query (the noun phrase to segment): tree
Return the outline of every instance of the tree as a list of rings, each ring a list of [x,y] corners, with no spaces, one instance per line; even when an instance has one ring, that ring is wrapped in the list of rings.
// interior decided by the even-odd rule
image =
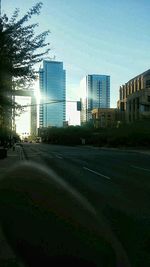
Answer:
[[[50,31],[45,31],[35,36],[35,28],[38,27],[38,23],[35,23],[28,25],[28,21],[32,18],[33,15],[39,15],[42,5],[41,1],[35,5],[19,20],[19,9],[15,9],[15,10],[11,18],[9,20],[6,14],[0,17],[0,127],[8,125],[8,119],[11,120],[12,109],[19,109],[22,107],[15,103],[13,96],[16,89],[25,89],[29,88],[31,84],[37,77],[37,73],[34,68],[35,64],[43,60],[43,56],[49,52],[49,43],[46,43],[45,40]]]

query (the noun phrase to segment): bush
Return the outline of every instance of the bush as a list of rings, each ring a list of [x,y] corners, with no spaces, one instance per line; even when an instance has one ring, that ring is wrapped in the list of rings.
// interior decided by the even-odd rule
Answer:
[[[141,121],[134,123],[121,125],[121,128],[110,128],[94,129],[86,127],[76,126],[72,126],[65,128],[59,128],[55,127],[49,128],[44,129],[41,136],[43,141],[54,144],[71,145],[82,145],[81,139],[85,139],[85,144],[88,145],[98,146],[120,147],[143,146],[150,147],[150,121]]]

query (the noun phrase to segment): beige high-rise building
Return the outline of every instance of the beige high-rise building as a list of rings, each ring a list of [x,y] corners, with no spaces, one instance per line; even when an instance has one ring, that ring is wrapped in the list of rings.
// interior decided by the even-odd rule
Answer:
[[[93,109],[92,112],[92,119],[94,128],[103,128],[110,127],[108,128],[117,127],[118,117],[118,110],[115,108],[99,108],[97,109]]]
[[[124,85],[120,86],[120,98],[117,104],[118,109],[125,115],[123,116],[127,122],[133,122],[133,121],[145,118],[150,118],[150,69],[133,78],[126,83]]]

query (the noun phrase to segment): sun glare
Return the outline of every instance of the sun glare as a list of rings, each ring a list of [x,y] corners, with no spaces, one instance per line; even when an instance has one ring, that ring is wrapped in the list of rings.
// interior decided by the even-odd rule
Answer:
[[[15,100],[19,105],[23,106],[27,106],[29,107],[24,107],[24,109],[22,113],[17,115],[15,118],[15,123],[16,131],[20,136],[21,138],[26,137],[30,135],[30,130],[31,114],[31,106],[30,108],[31,102],[31,97],[23,96],[17,96],[16,95]]]

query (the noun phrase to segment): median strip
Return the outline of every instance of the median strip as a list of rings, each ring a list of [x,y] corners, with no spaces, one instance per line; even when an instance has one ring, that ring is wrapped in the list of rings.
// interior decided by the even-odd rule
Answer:
[[[97,175],[105,178],[110,180],[111,178],[100,173],[90,169],[86,167],[83,167],[83,169],[88,170],[88,171]]]

